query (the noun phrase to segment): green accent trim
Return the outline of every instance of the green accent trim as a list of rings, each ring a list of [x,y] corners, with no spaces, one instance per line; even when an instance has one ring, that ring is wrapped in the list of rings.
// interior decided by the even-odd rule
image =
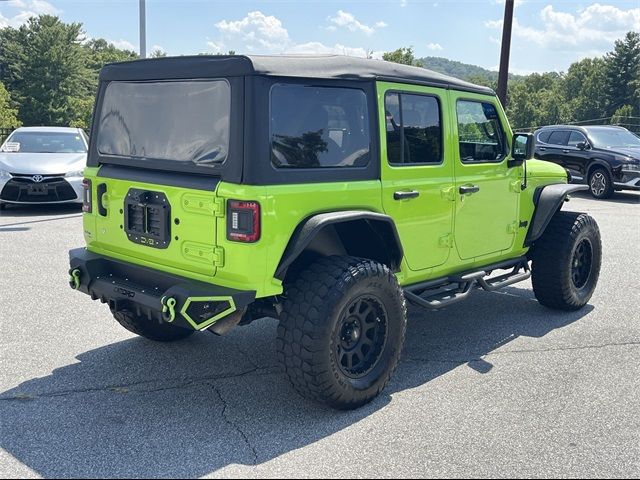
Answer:
[[[163,318],[170,323],[174,321],[176,316],[175,309],[177,302],[174,298],[170,297],[171,298],[166,299],[166,297],[162,297],[161,301]]]
[[[81,274],[80,270],[77,268],[70,272],[70,278],[69,282],[72,287],[76,290],[78,290],[80,286],[80,274]]]
[[[216,296],[212,297],[189,297],[184,304],[180,311],[181,315],[197,330],[202,330],[210,326],[222,318],[236,311],[237,309],[236,305],[232,297],[228,296]],[[187,314],[187,310],[192,302],[206,302],[208,301],[228,301],[230,305],[229,308],[211,318],[206,320],[202,323],[198,323]]]

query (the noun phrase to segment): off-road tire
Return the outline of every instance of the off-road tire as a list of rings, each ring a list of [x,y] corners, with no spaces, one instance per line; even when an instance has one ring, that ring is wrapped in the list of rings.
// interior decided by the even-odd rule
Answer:
[[[605,168],[599,167],[591,171],[588,179],[589,191],[594,198],[601,199],[606,199],[612,196],[614,192],[613,180],[608,171]]]
[[[291,281],[285,283],[285,296],[277,338],[277,355],[294,389],[303,396],[338,409],[355,409],[374,399],[386,386],[399,361],[406,330],[406,304],[404,296],[395,276],[387,266],[371,260],[345,256],[333,256],[319,259],[303,270]],[[356,358],[363,367],[362,371],[348,370],[355,367]],[[358,343],[353,344],[351,352],[344,348],[345,341]],[[366,351],[362,342],[373,342]],[[354,333],[358,329],[356,323],[361,325],[359,336]]]
[[[554,216],[541,238],[535,242],[532,255],[532,282],[535,295],[541,305],[554,309],[570,311],[577,310],[586,305],[595,290],[600,272],[602,248],[598,225],[592,217],[584,213],[568,212],[557,212]]]
[[[170,342],[184,339],[192,335],[196,331],[175,326],[168,323],[161,323],[149,319],[145,316],[136,316],[133,312],[126,310],[120,310],[118,311],[112,311],[114,318],[127,330],[135,334],[154,341],[163,342]]]

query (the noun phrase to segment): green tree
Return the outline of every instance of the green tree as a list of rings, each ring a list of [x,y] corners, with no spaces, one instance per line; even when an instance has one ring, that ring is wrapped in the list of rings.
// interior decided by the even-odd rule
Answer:
[[[396,63],[415,66],[422,66],[421,62],[414,57],[413,47],[402,47],[394,51],[383,53],[383,60]]]
[[[607,98],[605,94],[606,82],[606,77],[605,73],[606,63],[603,58],[587,58],[572,64],[569,68],[560,87],[563,96],[566,100],[565,106],[570,119],[576,122],[606,117]]]
[[[20,122],[18,121],[17,114],[18,113],[17,109],[13,108],[11,100],[9,93],[5,87],[1,82],[0,84],[0,127],[15,127],[20,126]]]
[[[4,79],[19,105],[19,117],[26,125],[69,125],[83,113],[77,110],[79,104],[78,99],[86,98],[89,92],[91,80],[87,66],[86,51],[82,44],[84,37],[80,23],[64,24],[55,16],[45,15],[31,19],[17,30],[9,28],[2,34],[0,60],[3,70],[8,72]]]
[[[157,48],[150,54],[150,58],[160,58],[167,57],[167,53],[162,50],[158,48]]]
[[[628,105],[633,106],[635,116],[640,114],[640,33],[634,32],[628,32],[624,39],[615,42],[614,50],[608,53],[605,58],[606,66],[605,70],[606,80],[606,87],[605,91],[608,102],[608,113],[613,114],[621,107]]]

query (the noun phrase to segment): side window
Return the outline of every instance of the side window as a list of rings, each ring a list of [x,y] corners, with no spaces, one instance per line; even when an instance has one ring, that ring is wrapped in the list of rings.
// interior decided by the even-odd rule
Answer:
[[[577,147],[578,144],[583,142],[587,142],[587,140],[582,133],[576,131],[572,131],[569,138],[568,145],[569,146],[573,147]]]
[[[544,143],[548,143],[549,138],[551,134],[551,131],[547,130],[548,131],[543,131],[538,134],[538,136],[537,140],[540,142]]]
[[[504,132],[502,128],[496,108],[494,104],[474,101],[462,101],[457,101],[458,132],[459,140],[460,156],[462,163],[474,163],[501,162],[507,154],[507,148]]]
[[[556,130],[550,135],[548,143],[555,145],[566,145],[569,137],[569,131],[561,130]]]
[[[299,168],[364,167],[370,162],[370,145],[369,118],[366,95],[362,90],[349,88],[323,87],[288,84],[274,85],[271,91],[270,122],[271,152],[271,163],[278,168]]]
[[[385,95],[385,108],[388,163],[393,165],[428,164],[440,164],[443,159],[443,135],[441,124],[440,106],[437,97],[425,95],[390,92]]]

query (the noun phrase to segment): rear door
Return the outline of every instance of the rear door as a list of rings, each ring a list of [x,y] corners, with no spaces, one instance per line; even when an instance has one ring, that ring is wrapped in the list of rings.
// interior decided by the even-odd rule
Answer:
[[[216,244],[216,218],[224,214],[223,204],[217,198],[215,192],[220,179],[220,168],[231,155],[231,82],[225,79],[202,80],[138,81],[114,81],[102,86],[98,104],[97,128],[93,130],[90,154],[102,164],[97,176],[91,178],[95,201],[93,212],[95,227],[88,242],[90,249],[129,261],[137,261],[152,267],[161,265],[170,269],[213,276],[223,256]]]
[[[381,168],[383,203],[384,211],[393,218],[399,233],[409,268],[415,271],[442,265],[449,257],[452,238],[453,196],[453,154],[448,136],[444,133],[450,121],[447,105],[447,91],[435,88],[379,83],[378,88],[378,99],[381,128],[382,151]]]

